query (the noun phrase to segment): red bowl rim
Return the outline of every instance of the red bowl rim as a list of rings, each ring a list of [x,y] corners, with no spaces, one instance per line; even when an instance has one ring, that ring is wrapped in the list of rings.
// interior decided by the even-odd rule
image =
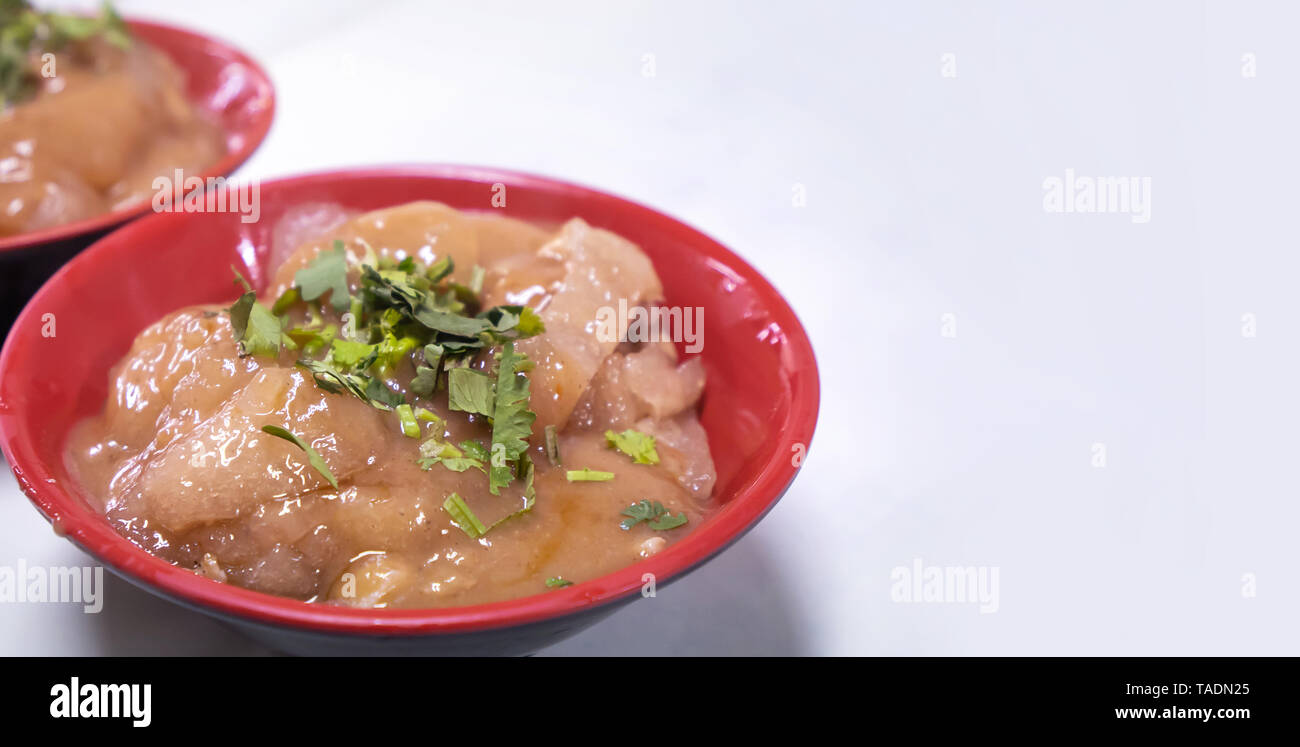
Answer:
[[[165,33],[185,38],[197,46],[201,44],[221,49],[225,54],[249,68],[263,81],[269,92],[268,105],[263,116],[257,120],[241,147],[227,154],[219,161],[199,175],[202,179],[228,175],[248,160],[265,140],[274,117],[276,102],[274,86],[265,70],[248,55],[225,41],[168,24],[131,18],[126,20],[130,27]],[[136,205],[118,209],[78,221],[49,228],[0,238],[0,252],[17,251],[110,229],[148,212],[151,208],[149,200],[141,200]]]
[[[333,634],[414,635],[459,633],[516,626],[587,611],[633,596],[643,588],[645,574],[652,574],[658,587],[704,563],[739,539],[777,503],[800,470],[791,460],[777,457],[765,464],[727,503],[727,509],[657,555],[592,580],[530,596],[485,604],[424,609],[362,609],[302,602],[216,582],[155,557],[117,533],[102,517],[63,509],[82,500],[61,487],[37,456],[35,447],[4,403],[0,403],[0,447],[24,492],[55,527],[55,531],[142,587],[193,607],[262,624]],[[820,386],[815,356],[809,337],[790,306],[766,278],[736,254],[701,231],[640,203],[578,184],[537,175],[478,166],[440,164],[332,170],[262,182],[263,191],[291,189],[344,179],[419,177],[441,180],[465,180],[544,187],[588,199],[616,201],[654,221],[666,221],[696,235],[706,252],[751,283],[785,333],[792,359],[811,375],[798,377],[792,389],[792,403],[782,436],[810,447],[819,411]],[[0,371],[8,371],[19,330],[36,329],[42,301],[76,263],[90,260],[110,242],[123,247],[132,232],[166,220],[184,220],[184,213],[153,215],[131,224],[98,241],[54,274],[22,310],[0,354]]]

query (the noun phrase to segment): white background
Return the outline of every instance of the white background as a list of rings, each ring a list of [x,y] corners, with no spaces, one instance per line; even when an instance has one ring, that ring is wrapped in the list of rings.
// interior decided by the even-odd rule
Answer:
[[[240,174],[262,178],[343,165],[445,161],[510,167],[584,182],[651,204],[717,237],[762,270],[790,300],[815,340],[823,389],[819,432],[796,485],[753,533],[701,571],[550,651],[567,654],[1298,654],[1296,452],[1300,437],[1296,215],[1300,61],[1295,8],[1244,3],[1048,3],[394,2],[120,2],[126,13],[172,21],[231,40],[265,64],[278,88],[279,112],[268,141]],[[14,654],[254,653],[260,649],[218,624],[112,580],[100,616],[66,606],[0,605],[0,652]],[[1057,214],[1043,210],[1044,180],[1071,168],[1081,175],[1151,177],[1151,221],[1142,225],[1121,214]],[[891,600],[891,571],[920,559],[925,565],[997,568],[1000,608],[988,615],[969,604],[903,604]],[[83,564],[86,558],[52,534],[6,474],[0,482],[0,564]],[[956,337],[941,335],[943,315],[954,314]],[[792,205],[796,184],[806,187],[807,206]],[[1105,467],[1094,466],[1095,444],[1105,445]],[[654,55],[655,76],[644,77],[645,54]],[[941,74],[951,53],[957,77]]]

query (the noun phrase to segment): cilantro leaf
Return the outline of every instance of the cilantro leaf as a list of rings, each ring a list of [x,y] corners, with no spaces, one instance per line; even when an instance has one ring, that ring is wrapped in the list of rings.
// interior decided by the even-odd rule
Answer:
[[[490,334],[496,339],[501,341],[527,338],[545,332],[545,326],[539,315],[530,307],[519,305],[500,305],[481,313],[478,318],[486,320],[490,323]]]
[[[258,301],[255,292],[247,291],[228,309],[235,340],[239,345],[243,356],[254,355],[278,356],[282,342],[282,331],[281,320]]]
[[[337,490],[339,486],[337,481],[326,463],[319,453],[309,444],[305,440],[280,426],[272,425],[265,425],[260,429],[265,433],[290,442],[296,445],[306,453],[310,465],[314,468]]]
[[[438,378],[438,374],[436,370],[425,366],[418,366],[416,370],[416,375],[412,380],[409,386],[410,390],[417,396],[428,398],[432,397],[435,390]]]
[[[491,377],[479,371],[467,368],[457,367],[448,371],[448,399],[450,409],[470,413],[475,413],[490,417],[494,415],[495,383]]]
[[[619,434],[609,429],[605,433],[606,441],[608,446],[617,449],[631,458],[638,464],[658,464],[660,460],[656,449],[654,436],[648,435],[632,429],[628,429]]]
[[[365,377],[337,370],[328,362],[309,359],[301,359],[296,364],[312,372],[316,383],[327,392],[334,393],[348,392],[361,399],[367,401],[366,388],[368,381]]]
[[[412,315],[416,321],[431,330],[458,337],[473,338],[491,328],[490,323],[484,319],[463,316],[427,305],[422,305],[412,309]]]
[[[675,517],[670,514],[667,514],[661,518],[650,522],[648,525],[651,529],[659,531],[665,531],[677,528],[688,523],[688,519],[684,512],[681,512]]]
[[[468,440],[460,443],[461,449],[470,457],[479,461],[484,464],[490,462],[490,451],[476,441]]]
[[[298,270],[294,276],[294,283],[300,290],[301,299],[309,301],[317,300],[326,292],[330,292],[330,304],[337,311],[342,312],[348,310],[351,302],[347,282],[347,268],[346,251],[343,240],[335,239],[331,250],[323,250],[306,266]]]
[[[329,393],[349,393],[381,410],[390,410],[404,403],[402,395],[389,389],[381,380],[358,374],[339,370],[327,361],[319,361],[308,358],[297,361],[298,365],[312,372],[317,385]]]
[[[485,464],[487,460],[480,458],[485,451],[480,445],[472,442],[463,442],[460,446],[465,447],[471,444],[477,449],[466,457],[465,451],[449,443],[443,442],[436,436],[427,440],[421,444],[420,451],[423,456],[418,462],[422,469],[428,470],[437,464],[441,464],[448,469],[457,472],[463,472],[470,468],[476,468],[486,473]]]
[[[372,404],[378,403],[387,407],[380,409],[394,408],[403,404],[405,400],[401,394],[392,390],[380,378],[370,378],[366,386],[365,391],[366,398],[370,400]]]
[[[333,363],[345,369],[364,369],[369,366],[360,366],[363,362],[368,360],[373,361],[377,353],[376,345],[341,339],[336,339],[331,342],[330,358]]]
[[[572,586],[573,582],[558,576],[547,579],[545,582],[546,587],[554,589],[555,588],[562,588]]]
[[[515,352],[513,343],[507,342],[502,350],[498,368],[495,406],[494,404],[489,489],[496,496],[501,488],[508,485],[514,477],[508,462],[518,460],[527,450],[536,414],[528,409],[529,399],[529,378],[516,371],[527,358]]]
[[[684,512],[679,513],[675,518],[659,501],[642,500],[631,505],[620,514],[627,517],[620,522],[621,529],[628,530],[639,523],[646,522],[651,529],[662,531],[670,530],[684,525],[689,522]]]

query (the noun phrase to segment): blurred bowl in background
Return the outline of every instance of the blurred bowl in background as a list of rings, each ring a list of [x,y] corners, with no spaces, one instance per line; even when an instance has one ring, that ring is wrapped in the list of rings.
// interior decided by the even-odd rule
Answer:
[[[153,22],[131,20],[127,22],[134,36],[166,54],[186,75],[187,92],[196,106],[211,115],[223,131],[226,155],[198,176],[203,178],[227,176],[247,160],[265,139],[274,116],[275,98],[270,78],[256,62],[234,47],[201,34]],[[117,226],[152,210],[148,200],[87,219],[0,239],[0,332],[6,331],[29,298],[51,274],[72,257]]]

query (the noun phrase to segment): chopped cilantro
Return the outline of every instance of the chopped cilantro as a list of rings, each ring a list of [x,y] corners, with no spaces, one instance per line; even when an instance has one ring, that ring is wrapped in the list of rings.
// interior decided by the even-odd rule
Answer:
[[[486,472],[485,466],[486,460],[479,458],[483,448],[477,444],[473,444],[478,450],[467,457],[465,451],[449,443],[443,442],[436,436],[421,443],[420,452],[423,457],[417,461],[423,469],[428,470],[434,466],[440,464],[450,470],[457,472],[463,472],[472,467]],[[462,447],[474,442],[462,442]]]
[[[463,499],[453,492],[444,503],[444,506],[456,521],[457,525],[471,538],[478,538],[505,522],[530,511],[536,502],[533,481],[534,472],[532,464],[526,453],[520,457],[519,470],[519,478],[524,484],[524,505],[518,510],[505,516],[488,526],[484,526],[473,513]]]
[[[545,326],[538,314],[530,307],[515,305],[503,305],[494,307],[482,313],[478,317],[490,323],[491,333],[499,340],[527,338],[539,334],[545,330]]]
[[[546,587],[554,589],[555,588],[562,588],[572,586],[573,582],[558,576],[547,579],[545,582]]]
[[[285,291],[276,300],[271,308],[272,313],[277,316],[281,316],[285,314],[289,308],[301,300],[301,295],[298,286],[292,286]]]
[[[323,250],[306,266],[298,270],[294,276],[294,283],[300,290],[301,299],[309,301],[317,300],[327,292],[330,292],[330,304],[337,311],[341,312],[349,309],[351,302],[347,282],[347,267],[346,250],[343,241],[336,239],[330,250]]]
[[[675,517],[669,514],[662,517],[649,523],[650,528],[657,531],[665,531],[677,528],[688,523],[688,519],[684,512],[680,512]]]
[[[491,377],[479,371],[467,368],[456,367],[448,371],[448,399],[450,409],[463,412],[479,414],[490,417],[494,415],[495,383]]]
[[[473,317],[462,316],[453,312],[422,305],[412,310],[412,315],[416,321],[433,331],[459,337],[473,338],[480,334],[488,331],[492,327],[486,320]]]
[[[370,344],[341,339],[334,339],[331,345],[330,358],[333,363],[345,369],[355,369],[368,367],[359,365],[364,361],[373,361],[377,353],[377,346]]]
[[[416,375],[412,380],[409,387],[412,392],[418,396],[428,398],[432,396],[436,388],[438,378],[438,374],[436,370],[425,366],[418,366],[416,369]]]
[[[312,372],[316,383],[324,390],[331,393],[339,393],[348,392],[368,403],[369,399],[366,393],[366,389],[369,382],[366,377],[337,370],[332,364],[326,361],[319,361],[308,358],[297,361],[298,365]]]
[[[675,517],[658,501],[642,500],[631,505],[621,513],[627,517],[620,522],[621,529],[628,530],[639,523],[646,522],[651,529],[663,531],[673,529],[686,524],[688,520],[684,512],[680,513]]]
[[[376,406],[383,405],[380,409],[387,409],[394,408],[404,403],[404,399],[401,394],[392,390],[380,378],[370,378],[366,386],[365,391],[366,398],[370,400],[371,404]]]
[[[631,458],[638,464],[658,464],[660,460],[656,449],[654,436],[648,435],[632,429],[628,429],[619,434],[609,429],[604,433],[608,446],[615,448]]]
[[[517,461],[526,452],[536,414],[528,409],[529,399],[529,382],[528,377],[515,371],[527,357],[515,352],[513,343],[507,342],[502,349],[498,367],[495,404],[494,408],[491,452],[491,468],[489,472],[489,488],[493,495],[499,494],[500,488],[509,484],[514,476],[508,462]]]
[[[460,442],[460,447],[468,456],[485,464],[490,461],[490,451],[486,448],[476,441],[469,440]]]
[[[228,309],[235,340],[240,346],[241,356],[255,355],[278,356],[282,342],[282,328],[280,319],[258,301],[255,292],[247,291]]]
[[[486,273],[480,266],[472,269],[468,286],[450,280],[456,265],[448,255],[426,268],[411,255],[396,261],[379,255],[364,243],[357,292],[349,296],[347,248],[337,241],[296,274],[294,288],[282,295],[275,307],[283,312],[299,301],[309,301],[310,323],[282,334],[292,348],[302,350],[299,365],[309,370],[320,387],[331,393],[348,393],[382,410],[395,410],[403,433],[420,438],[419,412],[402,393],[391,388],[389,380],[416,352],[413,377],[405,386],[414,398],[431,399],[445,385],[449,409],[488,418],[492,429],[490,446],[465,441],[463,451],[436,438],[421,443],[419,464],[427,470],[438,464],[458,472],[474,467],[487,473],[492,495],[517,480],[525,482],[530,507],[533,494],[531,462],[526,456],[536,415],[529,408],[529,381],[526,374],[534,364],[513,348],[514,341],[544,332],[544,323],[533,309],[520,305],[502,305],[480,311],[480,297]],[[354,317],[343,335],[323,325],[319,304],[327,292],[336,311],[349,311]],[[481,355],[493,346],[502,346],[493,373],[470,366],[472,355]],[[559,459],[554,447],[547,453]]]

